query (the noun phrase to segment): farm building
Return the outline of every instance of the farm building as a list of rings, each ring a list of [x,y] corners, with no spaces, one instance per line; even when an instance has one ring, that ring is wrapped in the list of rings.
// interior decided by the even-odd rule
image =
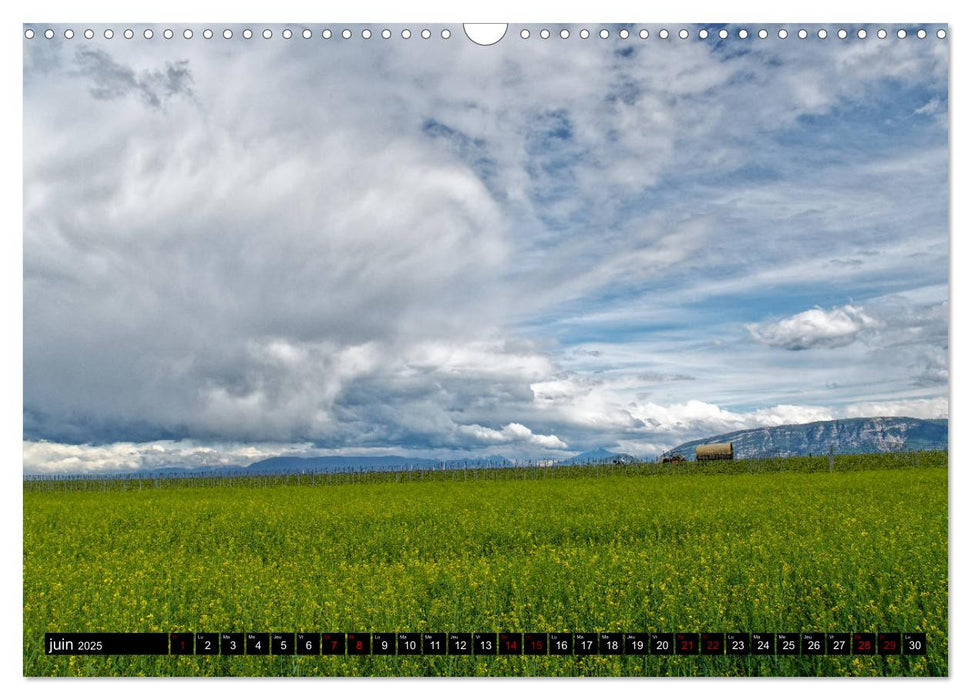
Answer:
[[[727,443],[715,443],[700,445],[696,449],[696,461],[719,460],[734,460],[733,444],[729,442]]]

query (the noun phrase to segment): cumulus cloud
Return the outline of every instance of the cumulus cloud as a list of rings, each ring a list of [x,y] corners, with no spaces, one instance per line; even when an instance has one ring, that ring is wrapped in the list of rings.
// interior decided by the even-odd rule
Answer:
[[[870,300],[864,307],[847,305],[826,311],[818,307],[778,321],[759,324],[749,324],[747,328],[752,337],[764,345],[789,350],[804,350],[812,348],[843,348],[857,342],[865,349],[866,365],[879,370],[885,379],[894,375],[905,378],[909,385],[923,387],[946,387],[949,375],[948,340],[948,305],[946,301],[928,303],[902,295],[892,294]]]
[[[518,423],[509,423],[500,430],[493,429],[478,425],[460,426],[460,432],[471,437],[477,442],[493,444],[525,443],[544,448],[558,450],[567,448],[567,444],[554,435],[541,435],[535,434],[528,428]]]
[[[731,411],[707,402],[692,400],[680,404],[664,405],[646,403],[637,407],[634,412],[659,435],[666,435],[669,439],[684,435],[703,436],[743,429],[830,420],[835,417],[834,413],[825,407],[782,404],[745,412]]]
[[[295,445],[240,443],[220,443],[200,444],[184,441],[120,442],[102,445],[53,443],[48,441],[24,441],[23,448],[24,472],[39,474],[125,472],[172,467],[218,467],[245,466],[262,459],[283,454],[303,454],[310,448],[309,444]]]
[[[154,123],[165,137],[136,139],[129,148],[107,154],[93,144],[91,158],[108,158],[95,183],[66,166],[45,179],[67,208],[43,198],[28,205],[25,256],[27,428],[30,434],[64,440],[182,437],[265,440],[340,439],[363,426],[341,421],[336,401],[352,401],[350,383],[386,376],[389,363],[405,373],[388,384],[389,390],[415,382],[420,372],[479,375],[516,370],[519,354],[479,351],[481,338],[493,335],[504,306],[498,278],[506,253],[502,215],[479,179],[455,162],[438,161],[416,144],[390,144],[375,150],[346,147],[368,142],[367,132],[351,124],[335,128],[281,160],[289,148],[285,132],[253,144],[220,130],[200,134],[189,126],[197,116],[189,106]],[[370,426],[361,440],[375,440],[381,426]],[[76,371],[78,357],[84,357],[84,372]]]
[[[813,348],[835,348],[852,344],[864,331],[880,326],[879,322],[864,313],[860,308],[850,305],[846,305],[828,310],[817,307],[774,322],[762,324],[749,324],[747,328],[753,337],[760,343],[789,350],[805,350]]]

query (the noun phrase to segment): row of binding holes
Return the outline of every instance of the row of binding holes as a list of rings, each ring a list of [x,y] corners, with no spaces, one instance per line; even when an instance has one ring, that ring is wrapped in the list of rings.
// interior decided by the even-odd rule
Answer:
[[[330,29],[323,29],[320,35],[324,40],[338,35],[345,39],[353,38],[353,30],[345,29],[337,33]],[[297,34],[289,27],[279,32],[283,39],[292,39]],[[200,33],[204,39],[212,39],[215,35],[214,30],[206,28]],[[423,39],[431,39],[432,31],[426,28],[417,33]],[[240,35],[245,39],[251,39],[255,35],[252,29],[244,29]],[[163,29],[162,36],[166,39],[171,39],[176,35],[172,29]],[[155,35],[153,29],[145,29],[141,35],[146,39],[153,39]],[[261,35],[264,39],[271,39],[275,35],[269,28],[262,30]],[[375,34],[369,29],[364,29],[358,34],[365,39],[369,39]],[[304,39],[310,39],[314,35],[311,30],[306,28],[299,32]],[[130,28],[124,30],[122,34],[126,39],[133,39],[136,33]],[[412,37],[412,30],[405,28],[400,31],[401,38],[408,39]],[[74,29],[66,29],[63,33],[64,39],[73,39],[75,35]],[[379,35],[385,39],[390,39],[394,33],[389,29],[383,29]],[[96,34],[91,28],[83,31],[84,38],[92,40]],[[105,39],[112,39],[116,35],[113,29],[105,29],[103,35]],[[232,39],[235,32],[227,28],[222,31],[223,38]],[[56,35],[53,29],[48,29],[43,32],[43,36],[48,39],[53,39]],[[186,40],[194,37],[193,30],[187,28],[181,34]],[[451,31],[446,28],[440,31],[441,39],[450,39]],[[23,35],[28,39],[33,39],[36,35],[33,29],[28,28]]]
[[[283,39],[292,39],[296,32],[288,28],[279,32]],[[738,29],[735,35],[740,39],[747,39],[751,35],[747,29]],[[616,32],[620,39],[630,39],[631,31],[625,28]],[[708,39],[711,34],[708,29],[700,29],[697,34],[698,39]],[[329,39],[336,35],[330,28],[321,31],[321,38]],[[588,39],[592,34],[585,27],[578,32],[580,39]],[[244,39],[251,39],[254,35],[253,29],[245,29],[240,33]],[[352,30],[344,29],[338,33],[343,39],[353,38]],[[799,29],[796,34],[801,40],[811,36],[807,29]],[[406,28],[399,31],[402,39],[411,39],[412,31]],[[888,30],[881,28],[875,32],[877,38],[882,39],[888,37]],[[818,29],[814,34],[820,39],[828,38],[827,29]],[[846,39],[850,34],[845,28],[836,31],[837,38]],[[422,39],[429,39],[433,33],[427,28],[418,32]],[[172,29],[164,29],[161,35],[166,39],[172,39],[175,34]],[[311,39],[314,33],[309,29],[303,29],[299,34],[305,39]],[[370,29],[360,30],[360,36],[368,40],[374,35]],[[598,32],[601,39],[608,39],[612,34],[605,27]],[[131,28],[123,30],[123,36],[127,39],[134,39],[135,33]],[[211,39],[215,34],[212,29],[206,29],[201,32],[204,39]],[[728,29],[721,29],[715,34],[722,39],[730,38]],[[154,39],[154,31],[146,28],[141,35],[146,39]],[[756,34],[761,40],[769,37],[769,30],[759,29]],[[65,29],[63,35],[65,39],[72,39],[76,35],[73,29]],[[647,29],[640,29],[636,34],[642,39],[646,39],[651,35]],[[787,29],[779,29],[777,35],[779,39],[786,39],[790,35]],[[662,29],[658,31],[658,38],[669,39],[670,30]],[[382,38],[390,39],[394,33],[386,28],[379,33]],[[95,33],[91,28],[83,31],[84,38],[93,40]],[[194,38],[194,31],[186,28],[181,34],[186,39]],[[691,36],[687,29],[681,29],[678,33],[678,38],[687,39]],[[549,39],[551,35],[550,29],[542,29],[539,33],[540,38]],[[558,34],[563,40],[571,36],[570,30],[563,28]],[[264,29],[261,34],[264,39],[271,39],[274,35],[272,30]],[[860,40],[868,37],[866,29],[859,29],[855,34]],[[226,28],[222,33],[223,38],[230,39],[234,36],[233,30]],[[28,27],[23,35],[28,39],[35,38],[35,31]],[[42,34],[49,40],[56,36],[53,29],[47,29]],[[928,35],[925,29],[915,31],[916,38],[923,39]],[[531,37],[530,30],[522,28],[520,35],[523,40]],[[900,40],[908,36],[907,30],[900,29],[895,34]],[[441,39],[451,38],[451,30],[441,29]],[[105,29],[103,38],[110,39],[114,37],[113,29]],[[940,40],[946,38],[947,34],[943,28],[935,33]]]
[[[631,31],[625,28],[616,32],[620,39],[629,39]],[[738,29],[735,35],[740,39],[747,39],[750,35],[747,29]],[[321,38],[329,39],[336,35],[330,28],[321,31]],[[288,28],[279,33],[285,39],[291,39],[296,33]],[[699,39],[708,39],[710,35],[709,29],[700,29],[697,35]],[[805,40],[811,33],[805,29],[799,29],[795,36]],[[818,29],[814,34],[820,39],[826,39],[828,35],[827,29]],[[338,34],[345,39],[353,38],[353,30],[345,29]],[[846,39],[850,34],[845,28],[836,31],[837,38]],[[245,29],[240,33],[244,39],[250,39],[255,35],[251,29]],[[767,29],[759,29],[756,34],[761,40],[770,37]],[[161,35],[166,39],[172,39],[174,35],[173,29],[164,29]],[[400,36],[406,40],[412,37],[411,29],[401,29]],[[154,31],[146,28],[141,35],[146,39],[154,39]],[[651,33],[646,29],[640,29],[636,34],[642,39],[647,39]],[[778,30],[777,35],[780,39],[787,39],[790,33],[784,28]],[[127,39],[133,39],[136,33],[131,29],[124,29],[123,36]],[[658,38],[669,39],[670,33],[666,28],[658,31]],[[591,32],[585,28],[578,32],[580,39],[590,38]],[[311,39],[314,33],[309,29],[303,29],[300,34],[305,39]],[[727,39],[731,35],[727,29],[717,31],[718,38]],[[206,39],[214,38],[214,31],[206,28],[201,35]],[[369,39],[374,35],[370,29],[360,31],[361,38]],[[682,39],[688,39],[691,33],[686,29],[681,29],[677,35]],[[72,39],[75,35],[74,29],[66,29],[63,34],[65,39]],[[876,31],[877,38],[883,39],[888,36],[887,30],[882,28]],[[552,35],[549,29],[542,29],[539,33],[540,38],[547,39]],[[860,40],[868,37],[866,29],[859,29],[855,34]],[[273,31],[265,28],[261,34],[264,39],[272,39]],[[191,29],[186,29],[181,33],[185,39],[190,39],[195,35]],[[380,31],[381,38],[390,39],[393,35],[390,29]],[[600,39],[610,38],[610,31],[604,28],[599,31]],[[424,39],[431,38],[431,31],[425,28],[418,34]],[[85,39],[94,39],[94,30],[86,29],[83,33]],[[55,35],[54,29],[46,29],[43,34],[48,39],[53,39]],[[923,39],[928,35],[925,29],[915,31],[916,38]],[[563,39],[568,39],[571,35],[569,30],[564,28],[558,34]],[[907,30],[900,29],[895,33],[900,40],[908,36]],[[226,39],[231,39],[235,33],[227,28],[221,34]],[[24,34],[27,39],[34,39],[35,31],[29,27]],[[452,35],[448,28],[441,30],[441,37],[446,40]],[[531,36],[530,30],[522,28],[520,35],[523,40]],[[114,38],[113,29],[106,29],[103,34],[106,39]],[[945,29],[939,29],[936,34],[940,40],[947,36]]]
[[[624,27],[617,32],[619,39],[629,39],[633,33]],[[700,29],[697,34],[698,39],[706,40],[713,34],[708,29]],[[740,29],[734,34],[740,39],[747,39],[751,35],[747,29]],[[819,28],[814,35],[820,39],[827,39],[830,33],[825,29]],[[549,39],[552,35],[550,30],[544,28],[537,33],[541,39]],[[726,28],[716,31],[717,38],[726,39],[731,35]],[[835,36],[845,40],[850,34],[847,29],[838,29]],[[801,39],[809,38],[810,32],[806,29],[799,29],[795,34]],[[771,35],[767,29],[760,29],[755,34],[761,39],[766,39]],[[641,29],[635,33],[642,39],[647,39],[650,35],[649,29]],[[668,39],[671,35],[668,29],[662,29],[657,32],[660,39]],[[582,40],[591,37],[591,32],[585,28],[577,33]],[[779,39],[789,38],[789,31],[783,28],[778,30],[777,35]],[[877,38],[884,39],[888,36],[888,31],[881,28],[875,32]],[[690,38],[690,32],[686,29],[682,29],[677,34],[682,40]],[[928,32],[924,29],[919,29],[913,34],[920,39],[926,38]],[[608,39],[612,34],[605,28],[599,31],[599,38]],[[520,33],[521,39],[530,39],[531,30],[523,28]],[[559,33],[560,38],[567,39],[571,36],[570,30],[563,28]],[[860,39],[866,39],[868,35],[867,30],[859,29],[855,35]],[[900,29],[895,34],[900,40],[908,36],[907,30]],[[939,39],[946,39],[947,34],[944,29],[939,29],[936,34]]]

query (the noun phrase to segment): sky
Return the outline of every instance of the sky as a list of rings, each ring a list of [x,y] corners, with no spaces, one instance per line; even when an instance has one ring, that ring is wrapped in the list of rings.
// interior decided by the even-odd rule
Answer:
[[[934,36],[878,39],[875,27],[846,26],[850,37],[778,36],[738,38],[739,26],[708,25],[709,38],[661,38],[656,25],[591,25],[589,39],[578,36],[583,25],[513,25],[496,46],[478,47],[460,33],[379,37],[380,26],[341,25],[329,39],[274,24],[271,39],[222,34],[164,38],[158,25],[151,40],[94,25],[95,38],[41,36],[46,24],[24,46],[24,470],[30,472],[129,470],[153,467],[246,464],[270,455],[379,454],[450,457],[497,454],[512,458],[560,457],[599,447],[648,458],[687,440],[750,427],[862,416],[948,417],[947,42]]]

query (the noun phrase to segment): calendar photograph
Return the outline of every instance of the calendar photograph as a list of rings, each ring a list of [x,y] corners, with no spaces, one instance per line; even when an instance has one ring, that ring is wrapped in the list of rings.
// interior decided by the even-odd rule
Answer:
[[[23,677],[945,677],[949,675],[949,26],[945,24],[23,24]]]

